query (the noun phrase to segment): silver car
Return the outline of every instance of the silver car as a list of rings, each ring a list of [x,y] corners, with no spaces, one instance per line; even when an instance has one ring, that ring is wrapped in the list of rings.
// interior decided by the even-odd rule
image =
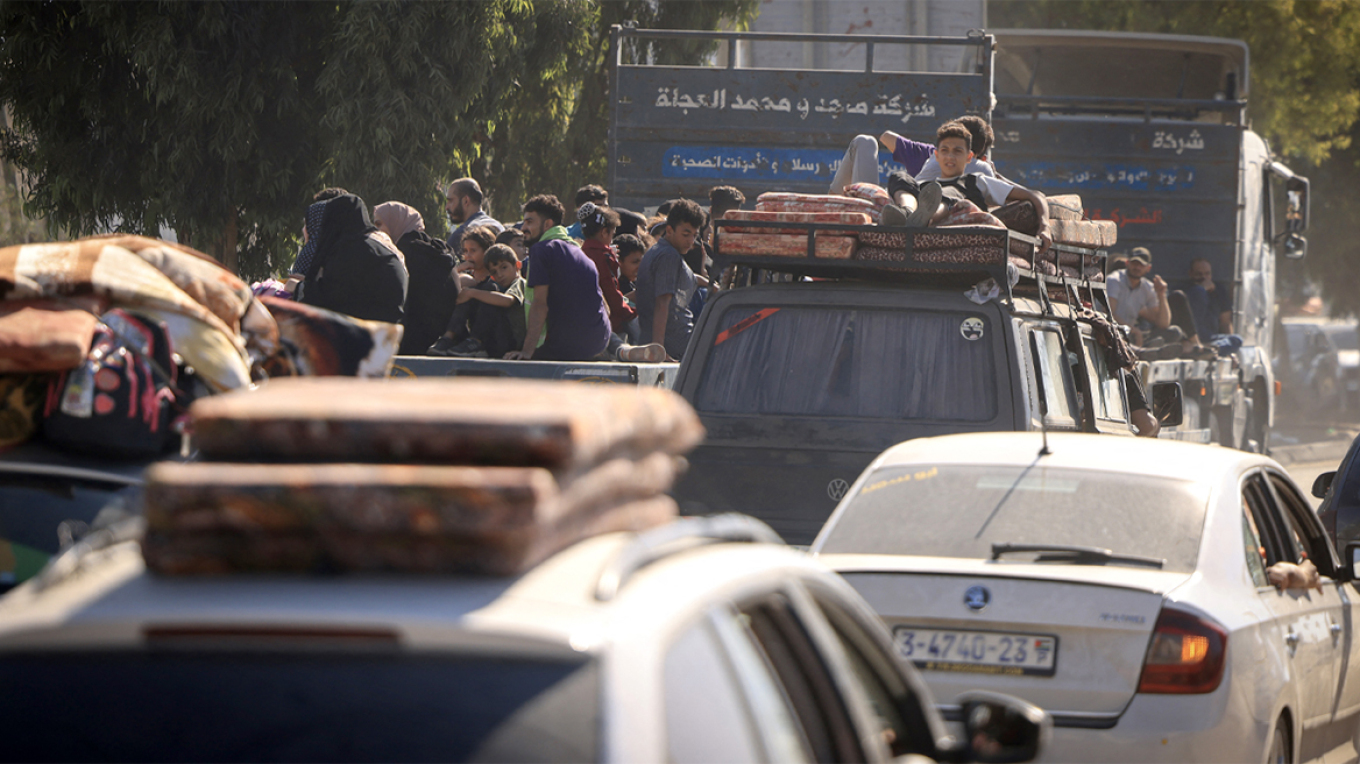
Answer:
[[[899,653],[920,668],[947,716],[956,716],[959,697],[979,687],[1015,695],[1047,708],[1055,720],[1054,738],[1045,761],[1249,761],[1354,760],[1360,715],[1359,594],[1301,491],[1270,458],[1218,447],[1100,435],[1050,434],[1007,433],[960,435],[909,441],[886,451],[859,477],[813,544],[813,552],[841,573],[890,625]],[[1269,567],[1313,563],[1322,577],[1316,588],[1278,589],[1267,581]]]

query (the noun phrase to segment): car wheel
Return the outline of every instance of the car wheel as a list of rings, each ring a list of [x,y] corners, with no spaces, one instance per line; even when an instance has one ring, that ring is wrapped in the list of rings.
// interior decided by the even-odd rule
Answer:
[[[1272,731],[1265,758],[1266,764],[1290,764],[1292,760],[1292,748],[1290,744],[1287,718],[1282,716],[1277,722]]]

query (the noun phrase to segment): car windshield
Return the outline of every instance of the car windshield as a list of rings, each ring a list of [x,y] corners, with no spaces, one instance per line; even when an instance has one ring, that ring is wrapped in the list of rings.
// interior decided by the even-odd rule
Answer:
[[[993,341],[998,329],[983,315],[969,312],[742,306],[726,310],[707,358],[694,405],[702,412],[745,414],[771,414],[960,421],[991,421],[997,410]]]
[[[1196,483],[1151,476],[1104,471],[1005,466],[925,464],[887,467],[874,471],[834,521],[817,551],[824,553],[860,553],[991,559],[993,544],[1095,547],[1126,555],[1165,559],[1164,571],[1193,572],[1207,507],[1207,492]],[[1005,561],[1034,562],[1037,554],[1006,554]]]
[[[438,654],[363,653],[186,652],[168,650],[140,652],[6,654],[0,661],[0,739],[5,739],[6,759],[29,761],[376,761],[395,762],[487,760],[516,761],[586,761],[598,759],[596,670],[593,661]]]

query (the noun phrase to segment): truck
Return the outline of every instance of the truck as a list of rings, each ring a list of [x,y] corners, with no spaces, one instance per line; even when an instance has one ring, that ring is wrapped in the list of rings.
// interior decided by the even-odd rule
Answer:
[[[1272,370],[1277,257],[1299,259],[1305,256],[1310,183],[1277,159],[1248,123],[1249,49],[1242,40],[1157,34],[1038,30],[997,30],[994,81],[997,103],[993,116],[998,168],[1013,180],[1044,193],[1080,193],[1091,218],[1114,221],[1122,250],[1143,246],[1153,254],[1153,270],[1174,289],[1186,287],[1192,260],[1207,259],[1215,276],[1232,290],[1232,328],[1243,339],[1230,364],[1159,360],[1149,365],[1149,380],[1179,382],[1184,392],[1184,420],[1180,436],[1258,452],[1265,451],[1276,412],[1276,387]]]
[[[1080,193],[1092,218],[1115,219],[1122,237],[1130,228],[1124,215],[1163,222],[1163,239],[1131,233],[1133,242],[1158,249],[1158,267],[1204,256],[1232,280],[1243,347],[1231,359],[1142,361],[1134,370],[1166,437],[1260,449],[1266,444],[1274,394],[1268,359],[1274,252],[1302,256],[1308,182],[1278,163],[1244,123],[1245,47],[1238,42],[1195,38],[1194,51],[1217,51],[1225,98],[1189,99],[1130,95],[1108,115],[1110,95],[1006,98],[1020,78],[991,35],[945,38],[615,31],[616,51],[638,50],[648,35],[705,35],[728,49],[724,68],[680,68],[617,54],[611,152],[613,193],[634,206],[677,196],[701,197],[711,185],[735,185],[751,198],[764,191],[824,192],[851,135],[891,130],[928,142],[944,120],[969,113],[993,119],[999,137],[994,159],[1001,174],[1048,193]],[[1125,379],[1106,364],[1085,306],[1108,309],[1103,286],[1109,259],[1099,252],[1100,280],[1048,278],[1033,269],[1012,288],[1003,257],[982,268],[935,272],[908,246],[896,266],[858,262],[818,263],[812,240],[847,226],[809,225],[806,259],[723,251],[722,231],[761,223],[715,220],[715,266],[739,268],[749,286],[716,294],[699,317],[674,388],[697,408],[710,435],[674,492],[686,514],[739,510],[764,519],[792,543],[808,543],[860,471],[884,448],[910,438],[965,431],[1066,429],[1132,435]],[[745,71],[734,65],[747,39],[858,45],[865,51],[863,72]],[[874,50],[887,45],[954,45],[969,51],[959,72],[877,72]],[[1228,151],[1236,155],[1201,167],[1198,156],[1168,162],[1161,145],[1214,145],[1214,157]],[[1147,201],[1131,208],[1118,193],[1135,193],[1200,205],[1157,214]],[[978,304],[963,296],[971,285],[989,276],[1007,287],[1000,298]],[[1286,184],[1289,222],[1275,235],[1272,177]],[[1146,45],[1154,50],[1174,50],[1179,38]],[[1027,238],[1009,230],[1001,252]],[[1086,72],[1100,70],[1098,55],[1085,61]]]

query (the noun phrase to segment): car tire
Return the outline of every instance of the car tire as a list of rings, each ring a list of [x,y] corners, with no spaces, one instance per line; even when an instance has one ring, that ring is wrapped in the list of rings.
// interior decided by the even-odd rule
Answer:
[[[1272,730],[1266,750],[1265,764],[1292,764],[1292,748],[1287,716],[1281,716],[1277,721]]]

